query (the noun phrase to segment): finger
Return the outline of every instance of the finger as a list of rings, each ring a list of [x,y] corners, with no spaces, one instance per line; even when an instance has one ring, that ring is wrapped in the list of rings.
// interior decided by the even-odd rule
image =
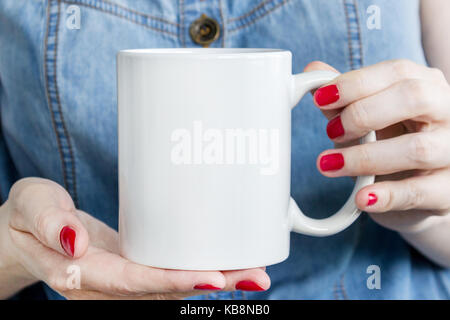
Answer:
[[[328,177],[350,176],[373,175],[382,175],[402,171],[417,169],[436,169],[445,167],[450,165],[450,145],[448,142],[450,133],[441,129],[440,131],[424,132],[408,134],[393,138],[365,144],[357,145],[345,148],[325,151],[320,154],[317,160],[317,167],[322,174]]]
[[[315,92],[314,99],[316,105],[322,109],[334,109],[341,108],[357,100],[367,97],[388,87],[397,82],[407,79],[427,79],[431,80],[436,78],[436,73],[431,71],[426,67],[407,60],[390,60],[356,70],[345,73],[339,76],[327,85],[322,87]]]
[[[52,287],[55,279],[61,279],[60,284],[67,278],[66,270],[67,267],[73,260],[46,246],[29,232],[25,232],[14,228],[9,228],[10,238],[17,248],[16,253],[21,265],[36,279],[42,280]]]
[[[13,214],[11,215],[10,226],[20,231],[29,232],[40,241],[48,247],[60,253],[71,257],[78,258],[84,254],[88,245],[88,234],[85,228],[76,215],[72,200],[66,191],[59,185],[49,180],[34,178],[30,178],[21,180],[12,187],[7,203],[8,207],[12,210]]]
[[[321,61],[313,61],[306,65],[303,71],[304,72],[308,72],[320,70],[330,71],[341,74],[340,73],[337,69],[336,69],[330,65],[325,63]]]
[[[26,232],[10,229],[12,239],[21,249],[19,253],[22,265],[36,278],[44,281],[53,289],[62,294],[73,289],[71,280],[73,275],[72,270],[76,269],[79,275],[79,289],[101,292],[109,295],[130,296],[152,293],[168,293],[197,291],[200,295],[205,290],[196,290],[195,286],[207,284],[220,289],[225,287],[225,277],[220,271],[186,271],[159,269],[135,264],[116,254],[94,247],[90,246],[85,254],[81,258],[73,260],[61,255],[45,246],[32,235]]]
[[[236,290],[253,291],[264,291],[269,289],[270,285],[270,278],[267,273],[263,269],[259,268],[255,268],[251,269],[239,270],[226,271],[222,271],[226,279],[226,286],[223,290],[230,291]]]
[[[118,232],[107,225],[103,222],[97,219],[85,212],[81,210],[76,210],[76,215],[88,231],[89,235],[89,241],[90,245],[106,250],[113,253],[119,254],[119,243]]]
[[[200,288],[199,293],[204,289],[216,288],[214,290],[219,290],[225,287],[225,279],[221,272],[217,271],[194,271],[172,270],[149,267],[133,263],[117,255],[94,247],[90,247],[87,254],[80,263],[82,270],[85,270],[83,274],[84,284],[83,288],[125,295],[140,293],[156,293],[187,292]]]
[[[407,80],[398,82],[384,90],[368,97],[355,101],[348,106],[336,117],[331,120],[327,126],[327,132],[329,137],[337,142],[350,141],[363,136],[372,130],[380,130],[405,120],[412,119],[417,121],[428,122],[435,121],[439,122],[450,117],[450,100],[445,93],[448,89],[426,80],[417,80]]]
[[[313,61],[306,66],[303,71],[304,72],[319,71],[317,70],[331,71],[336,73],[340,72],[333,67],[327,64],[320,61]],[[322,110],[322,112],[328,120],[332,118],[338,114],[340,110],[336,110],[332,109],[334,110]],[[313,97],[316,90],[312,90]]]
[[[146,267],[130,263],[129,268],[136,271],[142,275],[142,278],[146,280],[146,284],[137,287],[146,292],[167,292],[171,293],[176,292],[185,292],[195,290],[199,292],[210,290],[220,290],[225,287],[226,281],[222,273],[218,271],[194,271],[172,270]],[[135,281],[141,281],[138,276]]]
[[[376,212],[401,211],[413,209],[430,210],[437,212],[448,213],[450,210],[450,199],[448,196],[448,191],[450,187],[450,175],[448,169],[444,170],[439,170],[427,176],[418,176],[396,181],[383,181],[363,188],[357,193],[355,201],[358,207],[362,210],[369,212]]]

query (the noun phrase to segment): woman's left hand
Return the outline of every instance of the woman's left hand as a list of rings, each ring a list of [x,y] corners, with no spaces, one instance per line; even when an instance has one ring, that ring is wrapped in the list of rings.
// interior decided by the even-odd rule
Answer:
[[[329,119],[327,130],[328,135],[336,145],[336,149],[323,151],[318,157],[317,166],[321,173],[328,177],[376,175],[376,183],[361,189],[356,196],[356,204],[360,209],[369,213],[374,220],[383,226],[402,233],[414,233],[425,229],[440,222],[444,215],[450,214],[450,86],[441,71],[416,64],[407,60],[391,60],[340,75],[331,83],[317,90],[314,94],[315,103]],[[361,145],[357,144],[358,139],[372,130],[376,131],[378,141]],[[320,62],[313,62],[306,67],[304,71],[321,70],[335,70],[330,66]]]

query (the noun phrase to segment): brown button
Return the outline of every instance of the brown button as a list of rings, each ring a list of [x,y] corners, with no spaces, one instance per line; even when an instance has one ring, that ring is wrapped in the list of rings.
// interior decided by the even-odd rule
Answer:
[[[215,19],[209,17],[202,13],[201,17],[194,21],[189,28],[189,32],[191,37],[194,42],[205,47],[207,47],[213,42],[219,38],[220,34],[220,27],[218,23]]]

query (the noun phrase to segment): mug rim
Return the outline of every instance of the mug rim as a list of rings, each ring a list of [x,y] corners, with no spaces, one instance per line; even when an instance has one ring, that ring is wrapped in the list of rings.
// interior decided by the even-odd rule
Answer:
[[[176,58],[221,58],[219,57],[228,58],[257,57],[292,55],[289,50],[270,48],[144,48],[140,49],[126,49],[118,51],[118,56],[136,56],[153,57]]]

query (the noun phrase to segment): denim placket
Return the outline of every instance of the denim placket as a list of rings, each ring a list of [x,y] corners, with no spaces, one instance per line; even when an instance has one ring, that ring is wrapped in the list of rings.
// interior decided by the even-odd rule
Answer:
[[[364,64],[363,60],[362,47],[360,19],[359,14],[357,0],[344,0],[344,5],[346,17],[347,26],[348,34],[348,41],[350,57],[350,67],[352,70],[361,68]]]
[[[355,0],[343,0],[347,27],[347,31],[349,56],[349,66],[351,70],[362,68],[364,64],[363,60],[361,32],[361,23],[359,14],[360,14],[357,1]],[[350,299],[346,288],[345,275],[345,271],[335,283],[333,291],[334,298],[337,300],[346,300]],[[363,214],[357,222],[356,222],[358,230],[356,242],[359,242],[362,225],[367,216]],[[349,262],[348,260],[346,270],[348,267]]]
[[[47,9],[47,26],[45,42],[45,71],[46,91],[49,107],[52,117],[52,124],[57,138],[59,153],[60,153],[64,186],[70,194],[76,206],[78,206],[78,201],[76,181],[76,177],[75,158],[71,139],[68,133],[63,114],[61,104],[57,78],[58,56],[58,34],[60,22],[60,1],[50,0]]]
[[[208,46],[212,48],[224,47],[224,33],[225,29],[224,24],[225,19],[223,10],[222,9],[222,0],[179,0],[180,14],[180,41],[182,47],[202,47],[193,41],[190,36],[189,31],[190,26],[196,19],[200,18],[203,14],[217,21],[220,27],[220,37]]]

